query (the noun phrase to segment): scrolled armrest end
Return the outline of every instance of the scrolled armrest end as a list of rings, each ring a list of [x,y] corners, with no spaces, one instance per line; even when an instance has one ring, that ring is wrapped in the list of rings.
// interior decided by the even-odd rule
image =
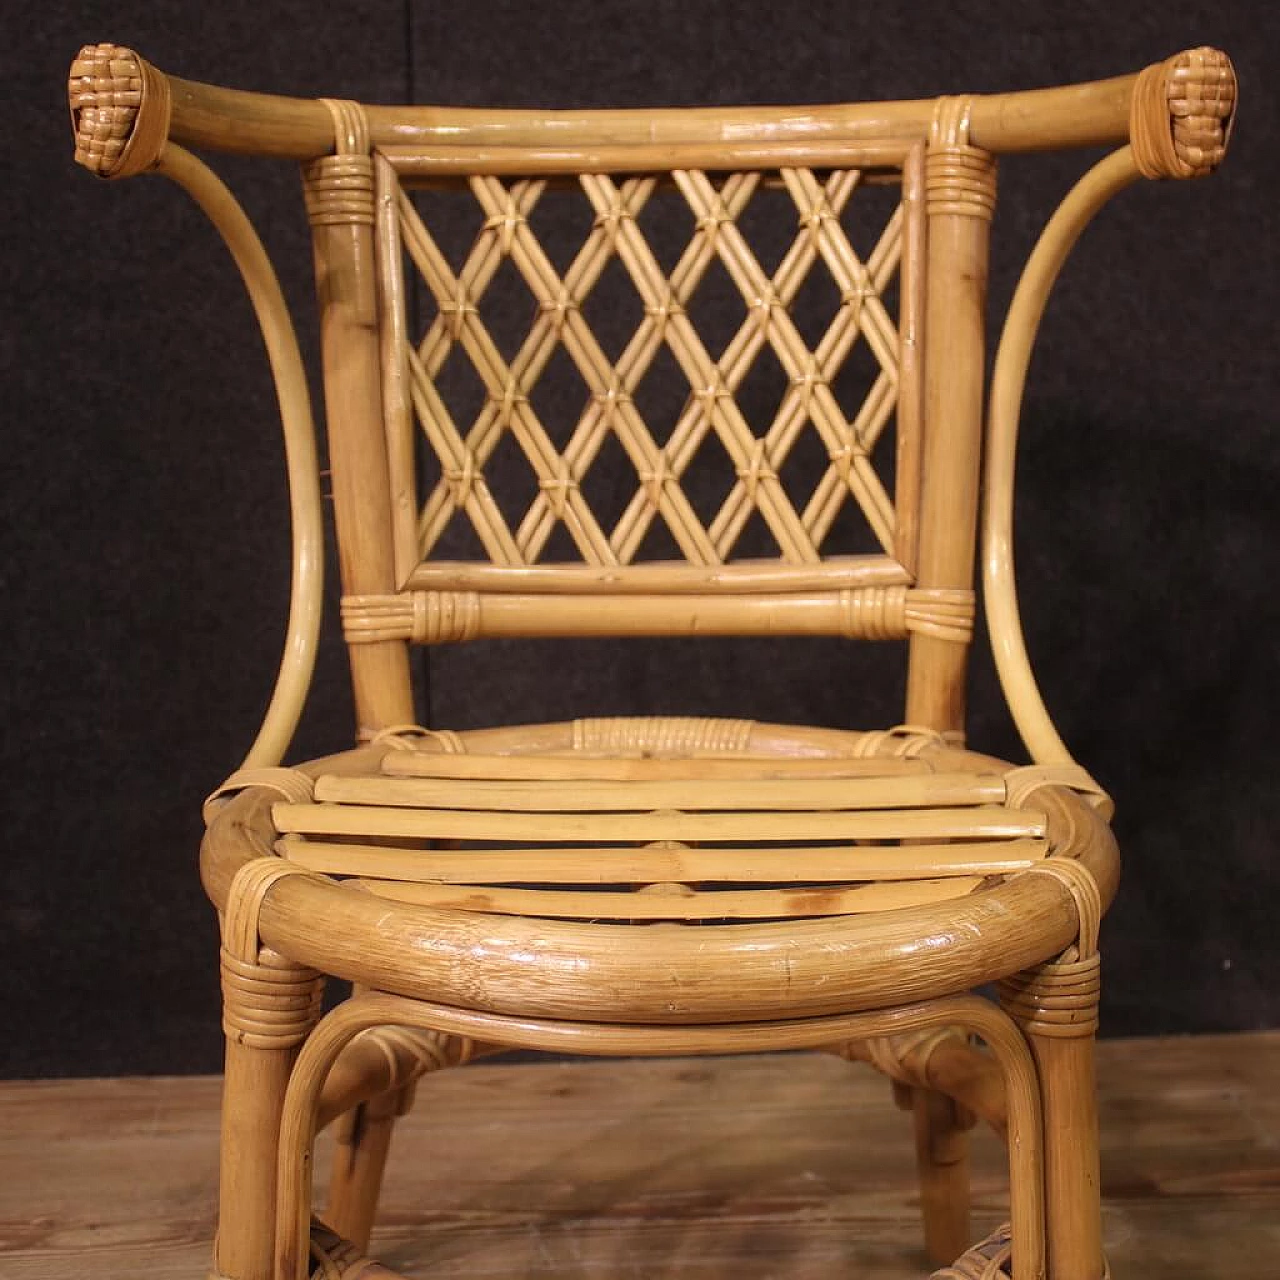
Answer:
[[[1133,93],[1130,124],[1131,141],[1136,165],[1145,177],[1185,179],[1207,176],[1215,171],[1225,157],[1236,110],[1238,81],[1228,55],[1207,45],[1178,54],[1141,72]]]
[[[97,176],[111,178],[130,176],[156,167],[167,141],[171,111],[169,79],[130,49],[105,43],[85,46],[73,62],[69,73],[68,92],[75,143],[75,160]]]

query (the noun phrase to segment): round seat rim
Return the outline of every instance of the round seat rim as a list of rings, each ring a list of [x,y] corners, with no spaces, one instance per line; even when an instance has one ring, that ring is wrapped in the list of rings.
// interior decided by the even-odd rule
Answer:
[[[574,1021],[667,1024],[760,1021],[856,1012],[951,995],[1000,979],[1057,955],[1077,939],[1078,915],[1071,893],[1054,877],[1025,871],[961,899],[854,916],[696,926],[676,924],[591,924],[394,903],[302,869],[273,883],[262,904],[258,927],[263,945],[320,972],[404,996],[501,1015]],[[201,871],[210,900],[222,912],[233,877],[243,864],[275,853],[271,808],[278,796],[255,786],[226,802],[211,823],[202,847]],[[1036,805],[1046,811],[1058,856],[1076,857],[1095,876],[1104,908],[1115,893],[1119,858],[1108,826],[1080,796],[1059,785],[1038,790]],[[366,747],[301,766],[306,773],[360,771],[379,762],[386,746]],[[989,765],[993,758],[965,752],[974,762]]]

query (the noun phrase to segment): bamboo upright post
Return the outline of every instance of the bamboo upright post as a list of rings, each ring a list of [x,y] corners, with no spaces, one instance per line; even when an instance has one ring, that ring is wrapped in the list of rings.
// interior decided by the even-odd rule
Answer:
[[[316,275],[320,306],[325,396],[342,583],[347,594],[390,592],[396,590],[386,443],[381,400],[381,360],[374,248],[374,174],[362,109],[351,103],[331,103],[339,153],[312,161],[304,170],[307,208],[313,226]],[[382,640],[350,649],[355,705],[361,735],[415,720],[406,644],[397,640]]]
[[[990,220],[995,198],[994,160],[968,141],[972,104],[966,99],[941,99],[936,109],[925,159],[928,297],[925,324],[925,438],[917,582],[926,589],[967,590],[972,588],[982,414],[985,293]],[[951,1100],[916,1088],[913,1101],[927,1249],[934,1262],[946,1262],[957,1256],[969,1242],[967,1138]],[[940,731],[963,731],[967,639],[915,633],[910,642],[906,720]]]
[[[970,102],[966,99],[941,99],[936,115],[925,160],[928,221],[928,298],[925,326],[925,439],[918,582],[923,589],[968,590],[973,584],[983,392],[984,315],[990,223],[995,201],[994,158],[968,142]],[[963,729],[967,643],[918,633],[911,638],[906,720],[945,732]]]

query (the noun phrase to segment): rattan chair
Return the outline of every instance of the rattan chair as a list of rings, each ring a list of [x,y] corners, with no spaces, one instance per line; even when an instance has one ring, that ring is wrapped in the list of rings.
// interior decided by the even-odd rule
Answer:
[[[855,106],[564,113],[383,107],[259,96],[171,79],[125,48],[84,48],[69,79],[78,161],[105,178],[160,171],[189,190],[228,242],[254,302],[278,386],[292,494],[295,575],[286,655],[261,733],[243,765],[208,801],[202,877],[220,916],[227,1048],[219,1228],[212,1275],[227,1280],[390,1276],[364,1256],[392,1127],[424,1073],[511,1048],[609,1055],[824,1049],[878,1066],[915,1119],[927,1246],[947,1277],[1094,1280],[1103,1275],[1092,1051],[1099,989],[1098,925],[1118,879],[1107,797],[1066,751],[1039,698],[1020,635],[1011,553],[1013,457],[1024,374],[1046,295],[1075,239],[1104,201],[1137,179],[1207,175],[1222,161],[1234,107],[1234,73],[1222,53],[1200,48],[1117,80],[1046,91]],[[415,726],[408,647],[493,636],[822,635],[909,642],[905,725],[861,732],[693,718],[608,718],[463,732]],[[301,360],[270,264],[236,200],[187,146],[300,160],[317,264],[328,443],[360,746],[320,761],[281,767],[307,691],[319,631],[322,530],[315,444]],[[984,433],[984,281],[999,154],[1102,144],[1118,148],[1088,171],[1055,212],[1022,277],[999,346]],[[1033,763],[1014,766],[965,748],[962,727],[982,461],[984,605],[1004,691]],[[965,1142],[976,1117],[1008,1136],[1012,1225],[969,1248]],[[621,266],[636,296],[636,326],[617,354],[608,356],[589,313],[596,281]],[[714,268],[741,294],[741,323],[711,351],[696,316],[699,286]],[[673,422],[647,421],[637,390],[660,352],[675,360],[688,394]],[[569,358],[587,392],[569,421],[546,421],[535,387],[552,357]],[[771,270],[752,248],[743,213],[765,194],[786,207],[788,247]],[[513,273],[532,300],[517,342],[499,343],[488,288],[498,272]],[[431,229],[442,200],[474,202],[475,239],[456,265]],[[568,267],[553,266],[540,219],[570,201],[588,216]],[[313,1220],[310,1157],[317,1128],[333,1122],[339,1137],[329,1205]],[[786,373],[777,411],[752,421],[742,383],[762,352]],[[847,212],[866,191],[892,194],[879,240],[855,253]],[[631,484],[619,515],[598,510],[592,476],[608,445]],[[831,310],[817,339],[802,337],[800,292],[815,271],[827,277]],[[648,230],[660,206],[686,218],[684,245],[662,266]],[[443,367],[465,361],[484,390],[477,412],[450,404]],[[516,508],[491,483],[498,449],[525,469],[531,498]],[[729,463],[713,510],[690,479],[708,451]],[[820,452],[799,501],[787,462],[805,439]],[[862,396],[850,405],[844,367],[856,351],[872,357]],[[407,269],[427,297],[425,335],[409,331]],[[353,994],[321,1017],[325,977],[352,982]],[[875,548],[856,549],[854,517]]]

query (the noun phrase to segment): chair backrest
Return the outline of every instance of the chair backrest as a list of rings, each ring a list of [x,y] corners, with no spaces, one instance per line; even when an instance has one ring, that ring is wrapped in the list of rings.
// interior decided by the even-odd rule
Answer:
[[[304,171],[320,266],[330,433],[351,438],[351,448],[333,443],[338,517],[350,530],[368,521],[345,502],[339,472],[355,466],[385,512],[380,547],[362,546],[344,581],[343,622],[359,664],[364,646],[534,635],[831,634],[879,640],[920,634],[962,651],[972,631],[986,239],[995,197],[994,157],[968,142],[965,100],[942,99],[919,134],[868,133],[855,108],[799,112],[822,127],[777,138],[776,112],[660,112],[488,117],[465,139],[372,147],[363,108],[334,102],[336,151]],[[372,274],[363,356],[336,277],[356,283]],[[414,279],[424,304],[411,330]]]
[[[983,402],[985,277],[998,152],[1131,142],[1133,175],[1194,176],[1220,160],[1235,89],[1225,57],[1201,49],[1125,78],[1058,91],[859,106],[600,112],[481,112],[271,99],[172,81],[125,49],[86,49],[71,78],[82,161],[110,177],[155,166],[182,179],[178,142],[300,157],[315,243],[330,454],[343,580],[343,617],[364,731],[413,718],[405,646],[495,636],[577,635],[824,634],[912,641],[906,719],[945,731],[960,727],[966,650],[972,633]]]

